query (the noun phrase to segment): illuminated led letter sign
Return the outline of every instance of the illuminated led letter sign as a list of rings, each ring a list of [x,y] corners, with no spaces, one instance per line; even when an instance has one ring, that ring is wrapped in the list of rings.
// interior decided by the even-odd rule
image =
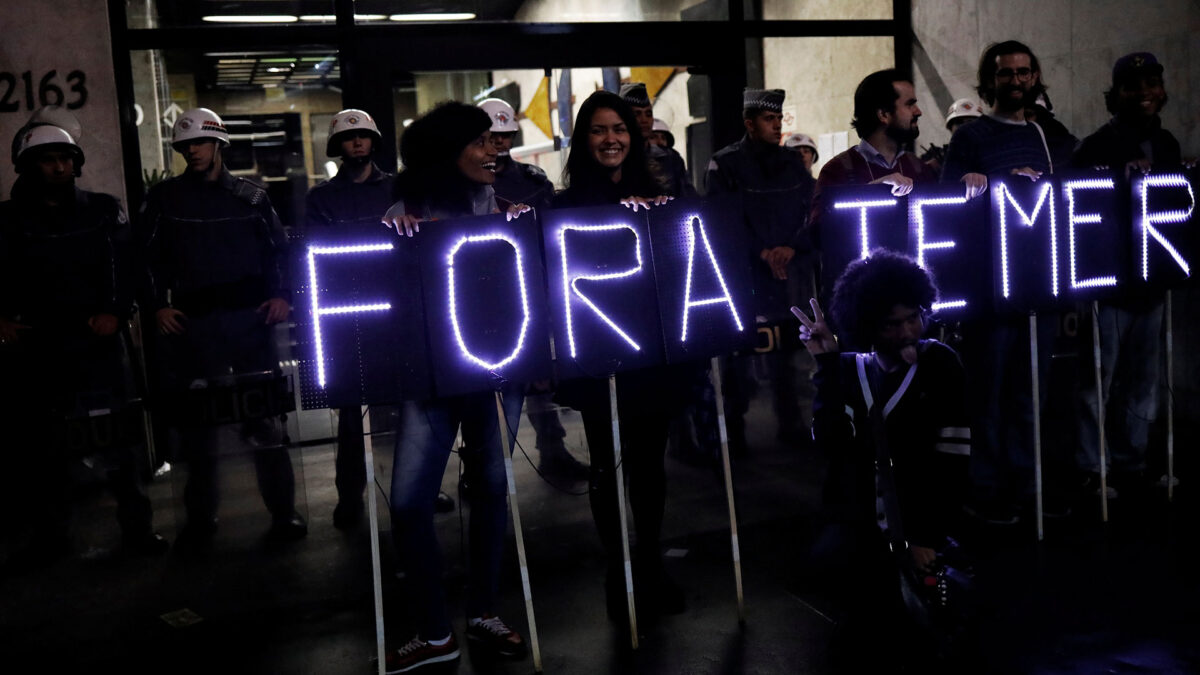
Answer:
[[[577,298],[585,304],[618,336],[637,352],[642,348],[637,342],[590,299],[579,287],[580,281],[610,281],[627,278],[638,274],[643,271],[642,246],[637,231],[628,224],[610,224],[608,225],[565,225],[559,230],[558,237],[561,258],[563,287],[562,300],[569,345],[569,352],[572,358],[578,357],[574,323],[574,298]],[[634,262],[629,267],[615,269],[605,273],[580,274],[571,272],[568,242],[570,233],[627,233],[632,236]],[[604,238],[612,245],[613,237]],[[629,240],[622,235],[621,239]]]
[[[1082,225],[1095,225],[1102,224],[1104,219],[1101,213],[1096,212],[1080,213],[1076,205],[1076,192],[1086,190],[1115,190],[1115,182],[1112,177],[1100,178],[1067,180],[1062,183],[1062,190],[1067,202],[1067,211],[1068,221],[1067,225],[1069,260],[1069,280],[1071,290],[1107,287],[1116,286],[1118,282],[1115,276],[1103,276],[1078,279],[1078,259],[1082,253],[1077,245],[1077,226]],[[1104,245],[1101,241],[1098,245]]]
[[[685,218],[687,237],[687,271],[684,292],[682,326],[680,342],[687,342],[689,317],[692,307],[719,304],[725,304],[738,331],[743,331],[743,325],[724,277],[718,264],[702,220],[698,214]],[[708,262],[721,288],[721,295],[714,297],[696,300],[692,299],[692,290],[697,237],[696,232],[704,248],[704,259]]]
[[[909,205],[911,217],[914,222],[915,238],[914,246],[916,259],[919,265],[924,268],[928,267],[926,251],[952,250],[956,248],[957,244],[955,240],[949,240],[929,241],[927,237],[928,231],[924,208],[938,206],[955,206],[964,204],[968,201],[965,196],[936,198],[922,198],[910,197]],[[967,306],[967,300],[963,298],[945,298],[941,301],[933,303],[931,310],[935,312],[952,309],[961,309]]]
[[[1162,174],[1153,174],[1136,179],[1134,183],[1135,197],[1135,246],[1138,250],[1136,257],[1139,263],[1139,273],[1142,280],[1151,282],[1151,239],[1165,251],[1182,272],[1183,278],[1190,277],[1190,263],[1184,256],[1178,245],[1167,238],[1158,226],[1184,224],[1192,218],[1195,207],[1195,195],[1191,183],[1186,175],[1175,173]],[[1169,190],[1178,193],[1187,192],[1187,205],[1182,208],[1168,208],[1152,209],[1151,196],[1155,191],[1164,193]],[[1169,206],[1178,206],[1178,199]]]
[[[307,250],[307,267],[309,279],[309,291],[311,307],[311,316],[318,385],[323,390],[326,386],[325,349],[321,329],[321,316],[338,315],[342,316],[360,313],[389,311],[392,307],[390,303],[384,302],[326,307],[320,307],[320,287],[317,269],[317,256],[338,256],[367,254],[393,250],[393,245],[389,243],[349,246],[309,246]]]
[[[412,239],[417,249],[425,311],[425,332],[428,343],[435,395],[440,397],[494,389],[506,382],[528,382],[549,377],[549,341],[545,325],[544,280],[539,257],[536,219],[526,216],[510,221],[504,213],[442,220],[425,227]]]
[[[867,211],[872,208],[893,207],[898,204],[898,200],[894,198],[885,199],[842,201],[836,202],[832,205],[835,210],[852,209],[858,209],[860,213],[859,235],[860,241],[860,258],[867,258],[871,249]]]
[[[1013,193],[1013,189],[1003,181],[995,181],[992,190],[992,205],[998,218],[996,227],[998,239],[1001,295],[1006,300],[1012,299],[1011,279],[1014,263],[1010,250],[1010,242],[1011,236],[1008,214],[1011,209],[1020,217],[1017,226],[1027,227],[1032,229],[1044,209],[1048,212],[1049,230],[1050,286],[1052,295],[1057,298],[1059,294],[1058,279],[1058,245],[1054,193],[1052,180],[1045,180],[1034,187],[1035,201],[1031,210],[1026,211]],[[1022,255],[1021,259],[1024,264],[1041,256],[1032,255]],[[1015,180],[1027,180],[1018,176]]]
[[[455,339],[462,356],[476,365],[489,371],[502,369],[518,357],[524,344],[530,321],[529,299],[520,249],[514,240],[501,234],[488,234],[490,235],[463,236],[452,246],[446,258],[448,286],[448,299],[449,313]],[[468,346],[464,337],[459,318],[460,305],[457,295],[455,277],[455,259],[461,249],[467,245],[476,245],[485,242],[503,242],[511,248],[514,260],[518,294],[518,301],[521,308],[521,321],[519,331],[512,350],[498,360],[490,362],[476,355]]]

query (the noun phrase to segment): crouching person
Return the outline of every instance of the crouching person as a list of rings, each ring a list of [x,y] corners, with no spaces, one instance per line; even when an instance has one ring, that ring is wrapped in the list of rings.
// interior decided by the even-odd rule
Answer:
[[[938,295],[932,278],[909,257],[879,249],[850,264],[834,285],[831,322],[846,344],[841,345],[815,298],[811,302],[812,317],[793,307],[801,322],[800,337],[817,362],[813,436],[830,461],[824,497],[827,525],[813,551],[818,571],[839,596],[836,601],[844,613],[835,635],[832,655],[840,672],[869,672],[881,666],[898,669],[935,665],[933,636],[921,627],[921,588],[929,577],[936,588],[940,552],[947,546],[947,531],[960,508],[970,447],[965,375],[956,352],[938,341],[921,339],[928,313]]]

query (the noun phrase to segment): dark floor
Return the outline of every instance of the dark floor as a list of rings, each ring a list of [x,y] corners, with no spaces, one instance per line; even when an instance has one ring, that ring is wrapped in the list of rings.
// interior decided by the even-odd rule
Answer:
[[[112,551],[117,539],[113,502],[99,489],[81,488],[73,533],[75,552],[46,570],[0,581],[0,648],[5,656],[4,672],[247,673],[371,673],[376,640],[368,528],[345,534],[333,528],[333,447],[321,444],[293,451],[310,525],[308,538],[293,544],[271,546],[261,538],[270,520],[259,500],[248,460],[233,455],[225,464],[220,528],[212,555],[197,562],[172,553],[157,559],[127,559]],[[564,493],[538,478],[532,431],[523,423],[519,439],[533,461],[517,456],[515,467],[544,671],[577,675],[617,673],[823,673],[829,668],[826,644],[833,629],[820,580],[802,579],[797,571],[815,531],[820,466],[810,452],[779,446],[766,401],[757,401],[749,417],[751,452],[733,460],[745,588],[746,622],[738,625],[724,484],[714,469],[668,459],[670,491],[664,535],[669,571],[687,591],[688,612],[645,627],[639,650],[605,618],[602,563],[586,497]],[[1125,496],[1113,502],[1111,523],[1101,526],[1097,512],[1048,523],[1043,544],[1028,525],[1001,530],[967,529],[963,543],[977,556],[982,592],[980,655],[971,673],[1200,673],[1200,544],[1196,502],[1185,478],[1173,506],[1153,491],[1135,508]],[[381,516],[387,636],[393,646],[408,637],[401,579],[395,577],[386,513]],[[157,529],[173,541],[181,515],[182,466],[152,484]],[[458,511],[437,516],[454,604],[461,600],[463,517]],[[528,636],[514,549],[511,545],[501,614]],[[434,673],[531,673],[533,661],[494,664],[464,654],[463,662]],[[384,487],[390,474],[391,438],[377,437],[376,467]],[[580,421],[574,413],[564,416],[570,447],[586,461]],[[318,436],[329,420],[308,416],[299,437]],[[452,457],[442,488],[457,498],[457,457]],[[574,482],[566,491],[582,493],[586,485]],[[8,537],[0,555],[15,545]]]

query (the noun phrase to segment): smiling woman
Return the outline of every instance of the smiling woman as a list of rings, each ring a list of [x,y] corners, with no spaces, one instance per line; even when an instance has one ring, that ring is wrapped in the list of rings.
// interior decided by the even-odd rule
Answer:
[[[412,600],[419,635],[387,656],[388,672],[403,672],[426,664],[457,660],[459,652],[446,607],[439,548],[433,524],[433,507],[459,426],[466,445],[459,454],[474,479],[469,496],[471,507],[470,547],[472,559],[466,635],[494,654],[520,658],[526,651],[524,639],[495,616],[499,573],[505,535],[507,483],[496,407],[502,405],[490,391],[402,403],[396,437],[390,500],[393,528],[403,567],[417,596]],[[397,201],[383,219],[401,235],[422,237],[425,245],[440,233],[420,233],[421,222],[498,212],[494,191],[496,151],[489,140],[490,116],[480,108],[453,101],[443,103],[410,124],[401,140],[401,156],[406,169],[396,179]],[[526,385],[509,382],[500,388],[505,425],[516,433]],[[455,281],[454,260],[464,244],[493,244],[502,239],[487,231],[463,237],[451,250],[448,260],[451,298]],[[455,312],[455,332],[467,355]],[[479,362],[495,368],[510,360],[504,357],[497,363]],[[516,245],[505,241],[517,255],[519,277],[520,260]],[[526,324],[522,322],[518,342],[523,339]],[[439,224],[426,222],[426,227],[436,229]],[[460,254],[467,260],[471,251]]]

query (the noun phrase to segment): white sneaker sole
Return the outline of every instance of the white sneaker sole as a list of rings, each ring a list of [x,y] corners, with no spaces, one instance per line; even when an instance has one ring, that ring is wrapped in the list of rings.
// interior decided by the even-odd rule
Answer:
[[[400,669],[390,670],[386,670],[386,675],[395,675],[402,673],[409,672],[419,668],[439,663],[442,663],[458,659],[460,655],[459,649],[455,649],[454,651],[446,654],[428,659]]]

